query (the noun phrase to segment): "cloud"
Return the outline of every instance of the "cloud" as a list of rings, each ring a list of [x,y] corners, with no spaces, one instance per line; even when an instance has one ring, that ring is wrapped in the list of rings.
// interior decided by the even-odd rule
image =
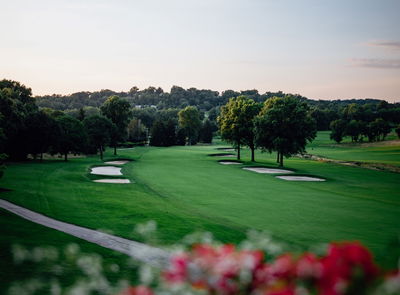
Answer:
[[[368,43],[369,46],[380,47],[387,49],[393,50],[400,51],[400,41],[380,41],[378,42],[372,42]]]
[[[362,59],[354,58],[350,60],[350,65],[356,67],[374,68],[383,69],[400,69],[400,59],[384,59],[364,58]]]

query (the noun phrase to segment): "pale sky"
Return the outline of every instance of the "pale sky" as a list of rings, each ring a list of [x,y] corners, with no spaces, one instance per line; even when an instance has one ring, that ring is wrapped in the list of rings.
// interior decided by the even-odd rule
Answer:
[[[128,91],[134,85],[141,89],[151,86],[161,87],[168,92],[173,85],[222,91],[228,89],[238,90],[257,89],[261,92],[281,90],[285,92],[296,93],[315,99],[377,98],[400,103],[400,1],[396,0],[328,0],[112,0],[12,0],[0,0],[0,77],[19,81],[32,88],[34,95],[53,94],[68,94],[79,91],[92,91],[107,89]]]

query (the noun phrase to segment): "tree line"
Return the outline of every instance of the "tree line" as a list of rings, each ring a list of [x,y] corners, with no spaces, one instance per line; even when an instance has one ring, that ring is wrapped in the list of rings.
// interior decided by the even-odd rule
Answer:
[[[178,86],[173,86],[168,93],[159,87],[149,87],[141,90],[135,86],[126,92],[116,92],[108,89],[94,92],[79,92],[68,95],[54,95],[39,96],[35,97],[38,108],[49,108],[63,111],[67,114],[77,117],[82,110],[88,115],[99,114],[101,105],[111,96],[115,95],[126,100],[133,109],[146,109],[151,116],[154,110],[183,109],[188,106],[193,106],[197,108],[202,116],[202,113],[206,113],[211,122],[216,123],[215,119],[220,114],[220,108],[228,102],[231,97],[245,96],[253,100],[258,103],[263,103],[267,100],[273,97],[285,97],[287,94],[281,91],[260,93],[255,89],[239,91],[227,90],[220,92],[207,89],[201,89],[191,88],[185,89]],[[382,100],[372,99],[330,100],[312,100],[298,94],[290,94],[299,100],[305,101],[309,104],[312,116],[316,122],[317,130],[330,130],[330,126],[331,122],[340,119],[344,110],[350,105],[356,105],[364,114],[368,119],[363,121],[371,121],[380,118],[394,125],[400,124],[400,103],[388,103]],[[149,129],[153,125],[148,122],[144,122]]]
[[[213,133],[217,128],[195,107],[190,106],[181,110],[177,109],[155,110],[149,114],[147,109],[132,109],[128,101],[116,95],[109,96],[100,106],[96,112],[88,112],[83,108],[74,116],[62,111],[49,108],[39,108],[33,95],[31,89],[16,81],[4,79],[0,81],[0,166],[6,157],[12,160],[25,160],[29,154],[34,158],[43,159],[43,153],[62,155],[67,162],[69,153],[100,154],[101,159],[106,146],[112,146],[116,155],[118,145],[128,140],[144,143],[150,134],[152,146],[166,146],[178,144],[195,144],[199,141],[206,142],[211,142]]]
[[[62,154],[67,161],[68,153],[99,153],[101,157],[106,146],[113,146],[115,155],[117,146],[123,144],[145,144],[150,137],[150,144],[156,146],[164,146],[192,144],[199,142],[210,143],[214,134],[218,131],[223,138],[233,143],[235,147],[248,146],[252,152],[253,161],[256,147],[269,151],[277,151],[279,161],[282,165],[284,157],[304,150],[305,143],[313,138],[314,130],[329,123],[332,130],[332,138],[340,142],[341,138],[348,135],[356,141],[365,136],[372,140],[384,139],[389,130],[399,124],[398,104],[390,104],[384,101],[368,100],[353,100],[350,104],[343,101],[313,101],[299,95],[288,95],[281,92],[274,93],[270,92],[260,95],[256,89],[237,92],[228,89],[220,94],[209,90],[184,89],[175,85],[168,94],[160,88],[149,87],[143,91],[134,86],[128,93],[117,93],[110,90],[104,90],[92,93],[82,92],[67,96],[32,97],[31,89],[18,82],[9,80],[0,80],[0,155],[0,162],[6,155],[12,160],[25,159],[29,154],[36,158],[43,158],[43,153]],[[64,104],[58,105],[60,101],[70,103],[79,109],[66,109]],[[134,103],[144,103],[139,107],[133,107],[129,97],[135,98]],[[293,112],[296,116],[288,116]]]
[[[351,137],[352,142],[363,141],[365,137],[370,142],[384,140],[391,131],[398,123],[399,117],[394,116],[393,110],[387,102],[382,101],[372,110],[371,105],[367,105],[361,106],[354,103],[346,105],[339,114],[338,118],[330,123],[331,135],[329,136],[339,144],[345,136]],[[398,124],[396,131],[400,126]]]

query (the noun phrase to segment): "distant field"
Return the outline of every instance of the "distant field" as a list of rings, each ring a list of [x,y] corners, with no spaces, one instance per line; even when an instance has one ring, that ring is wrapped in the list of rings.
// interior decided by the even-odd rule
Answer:
[[[345,138],[344,142],[337,144],[329,138],[330,131],[319,131],[317,137],[308,147],[307,152],[316,155],[327,157],[332,159],[341,160],[358,161],[376,163],[381,163],[400,166],[400,140],[394,134],[390,134],[387,141],[368,143],[370,142],[356,143],[351,143],[349,138]]]
[[[390,258],[387,254],[387,246],[398,239],[400,232],[400,174],[344,166],[294,158],[285,160],[285,167],[294,170],[297,174],[323,177],[328,181],[318,183],[290,182],[244,170],[239,166],[226,166],[218,163],[219,158],[207,154],[221,152],[216,150],[220,145],[164,148],[144,147],[119,151],[119,157],[134,159],[122,169],[124,176],[137,183],[130,184],[101,184],[91,182],[95,177],[89,174],[89,166],[102,164],[97,157],[75,158],[66,163],[59,160],[48,160],[43,163],[17,163],[9,165],[4,176],[0,181],[0,187],[11,189],[7,192],[1,192],[0,197],[57,219],[96,229],[107,229],[120,236],[141,240],[132,230],[136,223],[154,219],[159,224],[159,239],[161,244],[168,244],[195,230],[211,231],[224,242],[237,242],[243,238],[246,231],[251,228],[270,231],[279,239],[302,248],[334,240],[360,240],[372,250],[381,263]],[[25,243],[30,239],[29,245],[48,243],[58,245],[71,241],[89,244],[20,219],[0,210],[0,218],[2,223],[0,244],[2,251],[13,242]],[[398,163],[398,152],[389,152],[385,149],[373,152],[369,147],[346,147],[347,152],[342,152],[342,148],[327,142],[327,133],[321,132],[315,143],[310,145],[309,152],[317,154],[324,153],[328,156],[349,157],[353,160],[369,159],[369,154],[374,155],[376,160]],[[276,167],[274,154],[256,152],[257,165]],[[245,165],[253,165],[249,161],[249,150],[243,152]],[[98,247],[90,245],[86,248],[97,251]],[[111,151],[105,155],[112,159]],[[105,254],[112,251],[102,249]]]

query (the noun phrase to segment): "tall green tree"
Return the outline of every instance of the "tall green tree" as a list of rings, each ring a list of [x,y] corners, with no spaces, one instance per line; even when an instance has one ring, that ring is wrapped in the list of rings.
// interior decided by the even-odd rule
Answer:
[[[238,96],[238,97],[229,99],[228,103],[221,108],[221,112],[218,118],[219,127],[222,139],[223,139],[233,144],[237,149],[237,159],[240,160],[240,154],[241,146],[245,145],[249,147],[251,151],[251,160],[255,161],[254,151],[255,151],[254,119],[259,112],[261,108],[260,104],[256,103],[253,99],[250,99],[245,96]]]
[[[255,132],[257,145],[265,150],[272,151],[277,151],[279,156],[279,165],[283,167],[283,157],[289,157],[294,154],[304,152],[306,144],[314,139],[316,135],[316,126],[315,121],[311,116],[308,104],[292,96],[286,96],[282,98],[275,97],[266,101],[260,113],[255,120]]]
[[[25,159],[28,153],[28,146],[26,140],[26,129],[25,120],[29,114],[37,111],[37,107],[34,100],[31,96],[31,89],[23,85],[16,81],[8,80],[0,80],[0,110],[1,124],[0,129],[2,129],[4,134],[4,152],[12,159],[17,160],[21,160]]]
[[[213,128],[212,124],[209,119],[206,119],[203,123],[200,132],[200,141],[204,143],[210,143],[212,142],[213,134]]]
[[[43,154],[49,151],[50,147],[55,146],[60,135],[60,130],[56,120],[46,113],[42,111],[38,111],[27,116],[25,121],[26,129],[26,136],[28,152],[36,159],[37,155],[39,155],[41,160],[43,160]]]
[[[372,128],[374,129],[377,135],[377,140],[383,140],[386,138],[387,134],[389,134],[391,130],[391,127],[389,123],[381,118],[378,118],[372,122],[371,123]]]
[[[345,135],[346,127],[347,124],[345,120],[341,119],[339,119],[331,122],[330,125],[331,131],[330,138],[334,140],[338,143],[340,143]]]
[[[151,138],[150,145],[155,146],[171,146],[176,144],[176,128],[177,130],[176,122],[172,119],[170,119],[165,122],[161,120],[156,120],[153,125],[151,131]]]
[[[188,139],[188,143],[189,145],[196,144],[198,140],[199,133],[201,126],[200,114],[197,108],[193,106],[188,106],[178,112],[178,115],[179,127],[184,128]]]
[[[64,160],[67,161],[69,152],[79,153],[83,151],[87,142],[87,135],[85,131],[84,127],[81,121],[70,116],[63,115],[56,118],[56,121],[60,129],[60,134],[58,138],[56,148],[55,150],[64,156]]]
[[[88,136],[88,141],[89,145],[94,146],[98,150],[100,155],[100,159],[103,160],[103,152],[105,149],[106,145],[110,144],[112,135],[115,131],[116,127],[111,121],[111,120],[103,116],[96,115],[85,118],[83,122],[86,132]]]
[[[353,120],[352,120],[347,124],[345,134],[351,137],[352,141],[353,142],[357,142],[359,139],[361,135],[363,130],[361,121]]]
[[[103,115],[110,119],[117,127],[117,132],[116,137],[118,141],[122,141],[126,138],[127,134],[127,126],[132,114],[128,100],[122,99],[115,95],[108,98],[100,108]],[[117,144],[115,141],[114,146],[114,155],[118,154],[117,153]]]

